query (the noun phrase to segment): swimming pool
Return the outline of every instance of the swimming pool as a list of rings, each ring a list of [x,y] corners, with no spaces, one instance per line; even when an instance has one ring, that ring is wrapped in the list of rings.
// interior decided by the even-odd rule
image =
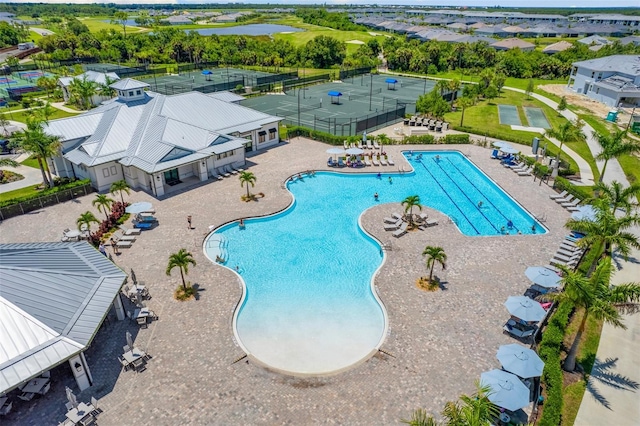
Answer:
[[[454,152],[437,152],[414,153],[409,159],[416,172],[379,178],[374,174],[344,174],[318,171],[315,176],[289,182],[288,187],[296,200],[290,208],[274,216],[246,220],[244,230],[235,222],[222,226],[205,240],[204,251],[212,261],[218,253],[226,260],[225,265],[240,274],[245,284],[244,297],[234,316],[234,332],[239,343],[247,353],[271,368],[295,374],[324,374],[343,370],[368,358],[382,343],[388,327],[383,305],[372,290],[372,277],[382,264],[384,255],[376,241],[362,231],[357,220],[365,210],[379,203],[398,203],[409,195],[419,194],[423,204],[440,210],[449,215],[465,235],[499,235],[501,226],[506,224],[505,212],[516,228],[528,233],[534,220],[513,200],[463,156]],[[374,192],[379,193],[379,202],[373,199]],[[476,207],[479,200],[484,200],[482,208]],[[546,232],[537,223],[538,232]]]

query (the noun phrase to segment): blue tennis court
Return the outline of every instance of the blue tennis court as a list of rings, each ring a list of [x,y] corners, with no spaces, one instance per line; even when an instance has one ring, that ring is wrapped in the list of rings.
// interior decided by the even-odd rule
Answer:
[[[526,116],[529,123],[529,126],[533,127],[537,127],[546,129],[550,129],[551,127],[548,121],[544,112],[541,108],[523,107]]]
[[[500,124],[511,125],[522,125],[517,108],[516,106],[510,105],[498,105],[499,115]]]

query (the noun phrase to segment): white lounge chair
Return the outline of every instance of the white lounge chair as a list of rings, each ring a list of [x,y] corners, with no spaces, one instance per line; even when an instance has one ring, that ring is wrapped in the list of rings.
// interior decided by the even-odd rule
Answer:
[[[388,163],[390,166],[394,166],[395,164],[391,157],[388,157],[387,159]]]
[[[230,177],[231,175],[230,173],[225,170],[226,169],[222,167],[218,169],[220,174],[221,174],[225,177]]]
[[[581,200],[577,198],[570,202],[561,203],[561,207],[562,206],[566,208],[572,208],[577,207],[577,206],[581,201]]]
[[[379,149],[379,145],[374,139],[373,144],[374,149]]]
[[[512,169],[522,169],[526,168],[526,164],[525,162],[521,162],[515,165],[511,165],[506,163],[505,162],[504,167]]]
[[[380,166],[380,162],[376,159],[374,159],[376,158],[372,159],[372,162],[374,166]]]
[[[117,232],[113,234],[113,236],[116,240],[117,241],[129,241],[133,242],[137,239],[135,235],[127,235],[125,234],[121,231],[117,231]]]
[[[385,231],[393,231],[397,230],[403,226],[404,224],[406,228],[406,224],[401,220],[400,220],[395,223],[391,224],[385,224],[384,227]]]
[[[383,166],[387,166],[388,163],[387,162],[385,158],[381,157],[380,162],[381,165]]]
[[[390,217],[386,217],[382,220],[386,223],[395,223],[399,220],[396,218]]]
[[[236,171],[238,172],[242,172],[246,170],[244,168],[232,165],[231,164],[231,168]]]
[[[119,248],[130,248],[132,245],[132,241],[124,241],[120,240],[116,242],[116,246]]]
[[[367,143],[367,148],[369,149],[373,149],[374,147],[372,143],[371,144],[371,140],[367,140],[366,145]]]
[[[530,176],[532,171],[533,171],[533,167],[528,167],[526,170],[517,172],[518,175],[521,176]]]
[[[231,164],[227,165],[225,170],[229,173],[234,174],[234,175],[238,174],[238,172],[232,168]]]
[[[365,161],[364,161],[366,166],[372,166],[372,162],[370,161],[368,157],[365,157]]]
[[[570,202],[576,198],[572,195],[570,193],[567,197],[563,198],[559,198],[554,200],[555,202],[559,204],[566,203]]]
[[[408,227],[407,223],[402,223],[402,224],[399,229],[394,232],[393,233],[392,235],[397,238],[403,235],[407,232],[407,227]]]
[[[128,228],[123,225],[119,225],[119,229],[122,230],[123,234],[126,235],[140,235],[142,230],[141,229],[133,228]]]
[[[559,194],[553,194],[549,195],[550,198],[556,200],[554,199],[559,199],[563,198],[568,195],[568,191],[566,190],[565,190]]]

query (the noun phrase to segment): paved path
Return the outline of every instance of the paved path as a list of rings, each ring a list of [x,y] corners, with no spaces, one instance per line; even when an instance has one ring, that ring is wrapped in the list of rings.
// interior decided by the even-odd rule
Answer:
[[[83,112],[85,111],[80,111],[66,107],[64,102],[53,102],[52,101],[51,106],[61,110],[67,112],[78,114]]]
[[[41,28],[34,27],[30,27],[29,29],[41,35],[41,36],[45,36],[54,34],[54,32],[50,30]]]
[[[16,168],[8,167],[3,167],[4,170],[12,171],[13,172],[18,173],[24,176],[24,179],[17,181],[4,184],[0,185],[0,193],[3,193],[39,184],[43,182],[41,171],[38,169],[22,165]]]

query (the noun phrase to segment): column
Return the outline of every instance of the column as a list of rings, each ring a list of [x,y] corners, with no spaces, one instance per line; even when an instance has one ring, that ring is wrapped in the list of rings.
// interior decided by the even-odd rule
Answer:
[[[164,190],[164,186],[161,174],[157,173],[158,174],[153,174],[153,183],[155,191],[156,196],[158,197],[163,196],[165,192]]]
[[[113,303],[116,314],[118,320],[124,320],[125,318],[125,310],[123,306],[120,294],[119,292]]]
[[[208,178],[208,173],[206,164],[206,160],[200,160],[198,163],[198,169],[199,177],[201,181],[206,181]]]
[[[76,380],[77,385],[81,391],[86,389],[92,385],[92,379],[87,366],[85,357],[82,352],[80,354],[69,359],[69,363],[72,372]]]

